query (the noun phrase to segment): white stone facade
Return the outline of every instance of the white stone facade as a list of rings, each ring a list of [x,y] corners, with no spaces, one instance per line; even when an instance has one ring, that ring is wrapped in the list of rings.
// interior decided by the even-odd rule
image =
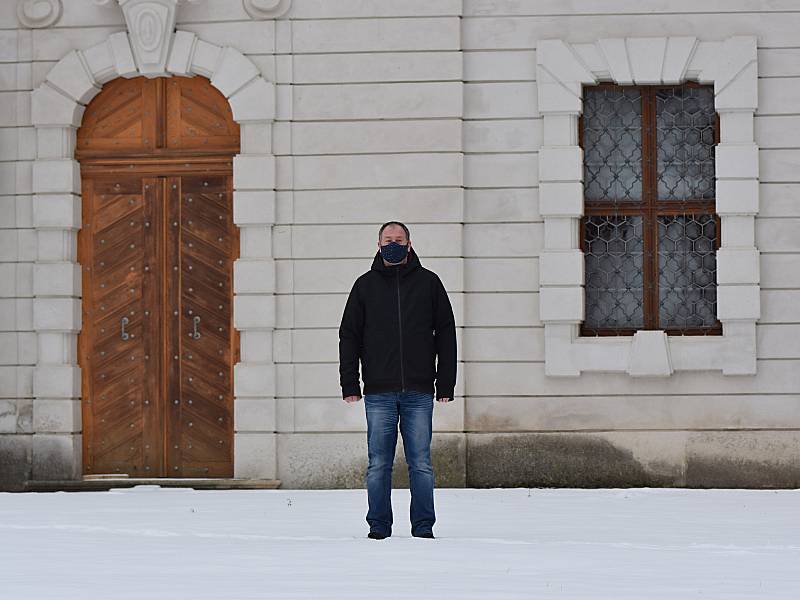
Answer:
[[[80,269],[74,248],[81,217],[79,169],[72,152],[84,105],[113,77],[202,74],[225,94],[241,127],[241,153],[234,160],[234,220],[241,229],[241,258],[236,262],[234,319],[243,344],[235,379],[235,476],[280,479],[285,487],[361,486],[367,458],[363,404],[344,404],[338,387],[337,328],[352,280],[369,267],[380,223],[396,219],[408,224],[421,262],[441,275],[456,315],[459,357],[455,402],[434,407],[434,460],[438,485],[800,485],[800,142],[800,8],[788,0],[772,3],[769,12],[752,0],[715,1],[601,0],[593,3],[505,0],[317,0],[149,2],[173,5],[176,30],[141,56],[118,1],[56,0],[36,6],[24,1],[0,3],[0,486],[16,487],[26,480],[81,476],[80,374],[74,345],[80,324]],[[576,129],[581,84],[679,82],[689,79],[713,84],[721,123],[716,169],[723,244],[718,254],[719,314],[724,333],[715,339],[644,332],[628,338],[582,339],[575,334],[582,315],[582,255],[577,245],[582,169]]]

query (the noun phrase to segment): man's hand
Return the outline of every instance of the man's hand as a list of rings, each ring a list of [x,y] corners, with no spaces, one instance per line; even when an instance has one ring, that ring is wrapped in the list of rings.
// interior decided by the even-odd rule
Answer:
[[[348,396],[344,398],[345,403],[346,402],[351,403],[359,401],[361,397],[356,395],[351,395],[353,396]],[[453,400],[453,398],[445,397],[441,398],[438,398],[437,401],[442,402],[449,402]]]

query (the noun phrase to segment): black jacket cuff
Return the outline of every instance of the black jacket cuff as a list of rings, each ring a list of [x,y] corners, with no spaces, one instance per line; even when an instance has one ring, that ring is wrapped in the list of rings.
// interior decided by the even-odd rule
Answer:
[[[342,397],[345,398],[349,396],[357,396],[361,397],[362,395],[361,390],[359,384],[354,386],[348,386],[342,388]]]
[[[436,399],[443,398],[454,398],[454,388],[441,388],[437,386],[436,393]]]

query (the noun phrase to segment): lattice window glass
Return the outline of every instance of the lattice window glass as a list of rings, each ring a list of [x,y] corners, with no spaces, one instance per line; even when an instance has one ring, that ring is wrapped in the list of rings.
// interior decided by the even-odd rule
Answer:
[[[623,86],[604,84],[584,88],[583,114],[580,120],[580,139],[584,154],[584,213],[581,230],[581,243],[585,259],[585,318],[581,329],[583,335],[627,335],[639,329],[663,329],[672,334],[718,334],[722,331],[716,316],[716,250],[719,245],[719,223],[715,213],[714,145],[718,142],[718,124],[712,87],[689,84],[678,86]]]
[[[585,102],[584,138],[585,142],[584,170],[585,198],[594,200],[637,201],[641,199],[642,189],[642,133],[641,94],[637,88],[617,88],[613,89],[601,89],[587,95]]]
[[[658,198],[664,200],[713,199],[715,194],[714,159],[715,127],[716,116],[713,103],[713,91],[709,88],[687,87],[656,90],[656,133]]]
[[[715,251],[716,223],[712,215],[691,215],[659,216],[658,221],[659,284],[659,320],[663,327],[691,328],[713,326],[716,319]]]
[[[586,308],[585,325],[596,328],[607,326],[627,328],[640,328],[644,325],[643,302],[643,251],[642,218],[637,216],[593,216],[586,219],[584,227],[587,278],[586,283]]]

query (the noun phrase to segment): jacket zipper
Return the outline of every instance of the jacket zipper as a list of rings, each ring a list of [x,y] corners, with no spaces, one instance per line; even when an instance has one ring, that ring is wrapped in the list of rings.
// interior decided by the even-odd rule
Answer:
[[[397,297],[398,315],[399,329],[400,351],[400,359],[401,381],[401,388],[403,392],[405,391],[404,382],[403,359],[402,324],[400,302],[400,273],[398,267],[396,271],[397,277]]]

